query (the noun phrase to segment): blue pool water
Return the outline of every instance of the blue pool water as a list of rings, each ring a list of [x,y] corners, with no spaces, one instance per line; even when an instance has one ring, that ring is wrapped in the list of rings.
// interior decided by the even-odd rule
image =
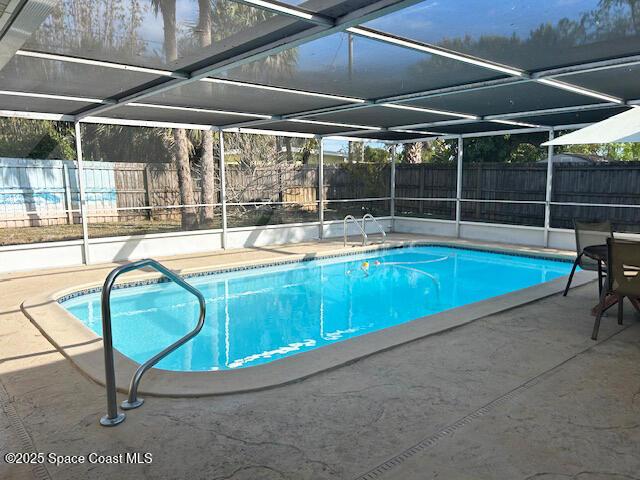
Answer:
[[[438,246],[421,246],[388,250],[195,277],[187,280],[201,290],[207,300],[206,324],[199,335],[160,362],[157,367],[171,370],[194,371],[234,369],[264,363],[425,316],[541,283],[569,273],[571,263]],[[113,290],[112,296],[112,317],[115,348],[137,362],[143,362],[193,328],[198,316],[197,299],[172,283],[160,283]],[[79,296],[62,302],[63,306],[95,332],[101,336],[100,295],[96,293]],[[365,261],[369,263],[368,273],[362,267]]]

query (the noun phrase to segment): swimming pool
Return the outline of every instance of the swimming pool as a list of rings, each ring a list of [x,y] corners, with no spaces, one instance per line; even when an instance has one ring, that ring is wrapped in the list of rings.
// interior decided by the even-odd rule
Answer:
[[[197,337],[158,363],[157,368],[179,371],[233,370],[266,363],[403,323],[419,318],[549,281],[569,273],[572,264],[563,261],[441,246],[413,246],[264,267],[235,270],[188,278],[190,283],[201,290],[207,300],[207,314],[204,328]],[[115,348],[136,362],[143,362],[193,328],[197,322],[198,306],[194,297],[172,283],[164,282],[116,289],[112,293],[112,317]],[[61,300],[61,305],[97,334],[101,335],[100,293],[88,293]]]

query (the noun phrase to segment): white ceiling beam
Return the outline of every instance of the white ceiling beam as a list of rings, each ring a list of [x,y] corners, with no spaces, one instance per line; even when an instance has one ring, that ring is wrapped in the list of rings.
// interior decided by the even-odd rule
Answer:
[[[273,130],[267,130],[247,128],[222,128],[221,131],[229,133],[242,133],[262,135],[277,136],[282,136],[296,138],[314,138],[318,136],[314,134],[296,132],[292,132]]]
[[[217,131],[220,129],[215,126],[203,124],[196,124],[176,122],[137,120],[125,119],[112,117],[88,116],[79,121],[83,123],[117,125],[137,127],[165,128],[172,129],[177,128],[207,131]]]
[[[355,124],[351,124],[335,122],[329,122],[312,120],[300,119],[291,119],[285,121],[293,123],[299,123],[324,126],[331,126],[371,131],[380,131],[384,129],[382,127],[363,125]]]
[[[376,106],[395,109],[427,113],[445,116],[448,116],[473,120],[479,120],[480,116],[450,111],[435,109],[421,107],[406,105],[387,103],[376,103]]]
[[[364,101],[360,104],[354,105],[340,105],[333,107],[327,107],[284,115],[279,118],[302,118],[310,116],[368,108],[382,104],[394,104],[416,100],[438,97],[476,91],[537,81],[542,83],[543,78],[575,74],[601,70],[607,68],[617,68],[621,66],[634,65],[640,62],[640,56],[635,55],[616,59],[589,63],[568,67],[542,71],[535,73],[533,78],[508,77],[500,79],[477,82],[455,86],[387,97]],[[608,95],[571,85],[575,94],[575,89],[580,89],[583,95],[617,104],[621,103],[620,99]],[[557,82],[564,85],[553,85],[567,91],[564,82]],[[627,104],[632,105],[634,101],[628,101]],[[583,106],[576,106],[577,111]]]
[[[574,106],[561,107],[557,107],[546,109],[542,109],[527,111],[516,112],[490,115],[483,117],[485,120],[504,119],[554,114],[565,113],[573,113],[583,111],[593,110],[616,107],[621,105],[613,103],[599,103],[597,104],[590,104]]]
[[[173,72],[169,70],[149,68],[115,62],[89,59],[60,54],[41,52],[21,49],[14,53],[18,56],[70,63],[114,69],[174,78],[183,79],[188,78],[188,75],[178,72]]]
[[[133,102],[127,105],[130,107],[149,108],[165,110],[171,110],[184,111],[196,113],[214,114],[234,116],[252,117],[258,119],[271,119],[273,116],[268,115],[221,110],[195,107],[188,107],[165,105],[142,103]]]
[[[532,78],[549,77],[555,77],[592,72],[617,68],[634,66],[640,64],[640,55],[633,55],[599,61],[591,62],[545,70],[540,72],[536,72],[531,75]]]
[[[528,78],[528,73],[518,68],[504,65],[469,55],[457,52],[441,47],[416,41],[368,28],[362,27],[352,27],[347,29],[347,31],[356,35],[406,48],[447,58],[461,62],[484,68],[504,74],[517,77]]]
[[[40,112],[26,111],[4,110],[0,110],[0,117],[11,118],[18,118],[32,120],[61,121],[74,122],[74,116],[65,114],[59,114]]]
[[[353,135],[368,134],[381,131],[381,130],[362,129],[358,130],[349,130],[322,135],[322,138],[347,139],[358,140],[356,141],[374,140],[372,139],[365,139],[357,137],[353,137]]]
[[[625,104],[624,100],[614,96],[609,95],[571,84],[551,78],[538,78],[534,81],[547,85],[581,95],[619,104]]]
[[[248,121],[226,126],[230,128],[240,128],[244,125],[250,127],[287,119],[303,118],[310,116],[377,106],[381,104],[450,95],[462,92],[477,91],[485,89],[533,81],[533,79],[510,77],[502,79],[478,82],[451,87],[382,98],[375,100],[367,100],[358,98],[304,91],[217,78],[204,78],[200,81],[232,85],[240,87],[254,88],[293,94],[304,95],[355,103],[327,107],[284,115],[275,115],[270,119]],[[640,63],[640,54],[616,59],[571,66],[538,72],[532,75],[535,79],[577,74],[636,65]],[[163,70],[151,69],[122,64],[84,59],[56,54],[19,50],[18,55],[119,69],[150,73],[178,78],[186,78],[185,74]],[[604,103],[584,106],[566,107],[566,111],[590,108],[602,108]],[[588,91],[589,95],[602,100],[600,93]],[[517,112],[508,115],[514,117],[525,115],[530,112]],[[90,99],[102,102],[109,105],[109,101],[98,99]],[[607,100],[614,99],[619,103],[615,97],[605,96]],[[570,85],[572,89],[581,87]],[[637,101],[626,102],[631,105]],[[413,109],[421,107],[408,106]],[[241,115],[243,112],[233,112]]]
[[[222,84],[241,87],[257,89],[295,95],[307,96],[352,103],[365,103],[364,99],[353,97],[338,95],[315,92],[265,85],[218,78],[204,77],[200,81],[211,83]]]
[[[37,93],[17,91],[0,90],[0,95],[8,96],[36,98],[77,102],[87,103],[110,104],[114,103],[111,100],[88,97],[83,97],[63,95]]]
[[[244,4],[253,7],[269,11],[273,13],[288,16],[319,25],[332,26],[335,24],[335,19],[300,8],[296,6],[276,1],[256,0],[234,0],[235,2]]]

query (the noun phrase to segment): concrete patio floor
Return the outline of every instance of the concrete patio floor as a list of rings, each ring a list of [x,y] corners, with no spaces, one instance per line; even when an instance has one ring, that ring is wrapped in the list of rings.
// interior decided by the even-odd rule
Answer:
[[[557,295],[475,321],[471,324],[383,352],[297,383],[259,392],[197,399],[148,398],[143,408],[129,413],[126,422],[115,428],[102,428],[96,422],[105,410],[105,389],[85,377],[47,341],[19,309],[22,301],[48,284],[82,283],[105,277],[112,264],[0,276],[0,450],[51,452],[61,455],[111,454],[130,452],[152,452],[154,462],[144,465],[9,465],[0,460],[0,479],[44,478],[63,479],[97,478],[288,479],[567,479],[640,479],[640,325],[637,314],[627,306],[624,326],[618,326],[612,313],[604,318],[598,343],[589,340],[593,319],[588,312],[597,299],[595,283],[572,290],[567,298]],[[304,251],[336,248],[337,242],[310,245],[278,246],[208,255],[196,255],[166,261],[171,268],[184,268],[251,258],[270,258]],[[418,238],[394,235],[397,240]]]

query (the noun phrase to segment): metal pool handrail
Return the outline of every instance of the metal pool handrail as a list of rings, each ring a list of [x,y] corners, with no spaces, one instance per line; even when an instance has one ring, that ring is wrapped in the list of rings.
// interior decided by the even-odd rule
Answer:
[[[362,227],[357,221],[353,215],[346,215],[343,221],[343,246],[345,246],[346,248],[348,235],[347,228],[347,224],[349,220],[352,220],[354,224],[358,227],[362,235],[362,246],[366,246],[368,237],[365,231]]]
[[[155,260],[151,259],[145,259],[120,266],[111,271],[107,277],[102,288],[101,301],[105,370],[105,380],[107,392],[107,414],[100,419],[101,426],[114,426],[125,420],[125,413],[118,413],[116,390],[110,303],[111,291],[117,278],[122,274],[130,271],[147,267],[151,267],[198,298],[200,310],[199,318],[196,327],[187,334],[139,366],[131,379],[128,397],[126,401],[122,402],[121,407],[126,410],[136,408],[142,405],[145,400],[137,397],[138,386],[144,373],[162,359],[198,334],[204,325],[206,310],[206,302],[202,293],[179,276]]]
[[[383,228],[377,221],[373,215],[369,213],[368,213],[363,216],[362,221],[362,226],[364,231],[366,231],[366,223],[367,219],[371,219],[382,235],[382,242],[380,243],[384,244],[386,240],[386,233]]]

